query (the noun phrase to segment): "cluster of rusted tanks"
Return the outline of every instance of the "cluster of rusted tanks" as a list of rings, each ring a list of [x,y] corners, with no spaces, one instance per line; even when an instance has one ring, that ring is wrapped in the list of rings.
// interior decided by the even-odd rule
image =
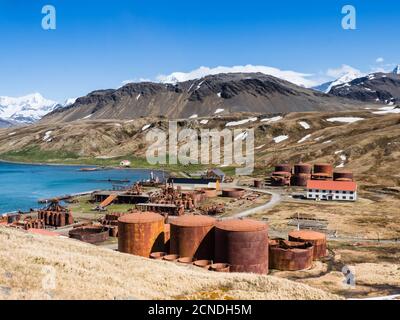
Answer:
[[[150,212],[142,213],[138,212],[121,217],[118,224],[119,230],[118,247],[119,251],[145,257],[161,258],[182,263],[193,263],[197,261],[197,265],[212,269],[224,269],[233,272],[251,272],[264,274],[268,272],[268,228],[267,224],[257,221],[247,219],[241,220],[230,220],[218,221],[212,217],[204,216],[186,215],[169,220],[170,230],[169,238],[166,234],[164,217],[158,214]]]
[[[289,241],[281,239],[269,240],[268,235],[268,225],[260,221],[248,219],[230,219],[218,221],[214,218],[206,216],[186,215],[178,217],[170,217],[167,225],[164,217],[154,212],[138,212],[122,216],[118,220],[119,235],[118,242],[118,251],[130,254],[186,264],[193,264],[197,266],[216,271],[247,272],[261,274],[267,274],[269,269],[288,270],[292,271],[310,268],[312,261],[326,256],[326,235],[311,231],[294,231],[289,234]]]
[[[290,232],[288,236],[289,240],[279,239],[269,239],[269,268],[284,271],[295,271],[307,269],[311,267],[313,261],[327,256],[326,235],[321,233],[309,230],[299,230]]]
[[[347,181],[353,181],[353,173],[348,171],[334,171],[332,164],[322,163],[318,163],[313,165],[304,163],[300,163],[293,166],[289,164],[280,164],[275,167],[275,171],[272,173],[271,180],[271,184],[275,186],[306,186],[308,181],[311,179],[314,180],[324,180]]]

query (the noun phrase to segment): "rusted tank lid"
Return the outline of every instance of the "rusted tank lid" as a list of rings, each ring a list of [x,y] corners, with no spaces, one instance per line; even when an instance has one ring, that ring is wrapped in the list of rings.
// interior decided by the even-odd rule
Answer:
[[[228,231],[247,232],[259,231],[266,230],[268,229],[268,225],[262,222],[250,219],[230,219],[232,220],[227,220],[221,221],[217,223],[216,228]]]
[[[122,223],[148,223],[160,221],[164,219],[164,217],[156,213],[152,212],[144,212],[140,213],[134,213],[125,215],[119,218],[118,221]]]
[[[216,221],[214,218],[206,216],[185,215],[184,215],[170,221],[171,225],[179,226],[184,227],[197,227],[195,226],[203,227],[215,225]]]
[[[296,230],[289,233],[289,236],[293,238],[307,240],[317,240],[326,239],[326,235],[325,234],[310,230]]]

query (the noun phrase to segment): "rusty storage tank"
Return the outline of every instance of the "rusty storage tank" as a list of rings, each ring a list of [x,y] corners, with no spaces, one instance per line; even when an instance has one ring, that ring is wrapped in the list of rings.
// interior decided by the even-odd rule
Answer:
[[[215,263],[226,263],[231,265],[230,272],[246,272],[264,274],[268,274],[268,225],[259,221],[248,219],[234,219],[217,222],[215,229]]]
[[[217,197],[217,190],[214,188],[206,188],[202,189],[202,190],[207,198],[213,198]]]
[[[154,212],[145,212],[141,213],[137,212],[132,214],[124,215],[118,219],[118,229],[119,233],[118,242],[118,251],[145,257],[149,257],[152,252],[164,252],[164,217]]]
[[[164,242],[165,250],[168,254],[170,251],[170,224],[165,224],[164,227]]]
[[[299,173],[301,174],[298,174],[291,176],[291,185],[294,186],[307,186],[307,182],[311,179],[311,175],[309,174]]]
[[[306,242],[294,242],[283,240],[269,240],[269,268],[284,271],[294,271],[307,269],[312,266],[313,256],[313,244]]]
[[[323,173],[319,173],[317,174],[313,174],[312,176],[312,180],[319,180],[323,181],[332,180],[332,176],[328,175],[330,174]]]
[[[245,195],[245,190],[240,188],[227,188],[222,190],[222,196],[225,197],[235,198],[239,198]]]
[[[259,189],[263,187],[263,181],[259,179],[255,179],[257,180],[254,180],[254,187]]]
[[[275,166],[275,172],[287,172],[291,173],[292,171],[292,166],[289,164],[279,164]]]
[[[75,239],[85,242],[93,244],[103,242],[109,239],[109,231],[107,227],[99,226],[89,226],[85,227],[82,227],[76,228],[70,231],[69,232],[69,237]]]
[[[170,253],[178,255],[181,257],[189,257],[201,260],[213,260],[214,252],[214,228],[216,221],[215,219],[207,216],[185,215],[170,221],[171,226],[170,237]]]
[[[296,175],[302,174],[306,174],[311,175],[312,171],[312,166],[309,164],[305,164],[301,163],[299,164],[295,164],[294,166],[293,173]]]
[[[335,171],[333,174],[333,179],[336,181],[352,181],[354,180],[354,176],[352,172],[348,171]]]
[[[309,242],[313,244],[313,259],[316,260],[323,257],[327,256],[327,250],[326,235],[322,233],[317,232],[310,230],[297,230],[289,233],[289,241],[298,242]]]
[[[333,166],[330,164],[320,163],[318,164],[314,164],[313,174],[315,175],[319,174],[323,174],[328,176],[331,177],[333,176]]]

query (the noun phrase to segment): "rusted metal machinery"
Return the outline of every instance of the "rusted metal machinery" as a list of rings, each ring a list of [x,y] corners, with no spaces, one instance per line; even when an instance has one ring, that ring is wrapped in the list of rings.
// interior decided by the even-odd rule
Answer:
[[[273,186],[286,186],[290,185],[291,176],[291,172],[279,171],[273,173],[271,178],[271,182]]]
[[[313,259],[316,260],[325,257],[327,254],[327,248],[326,235],[322,233],[317,232],[310,230],[297,230],[289,233],[289,241],[298,242],[307,242],[312,243],[313,247]]]
[[[139,183],[135,183],[135,184],[128,189],[127,188],[126,194],[129,195],[141,195],[143,192],[142,185]]]
[[[6,218],[7,223],[10,224],[15,222],[20,221],[21,217],[21,214],[17,213],[12,213],[14,214],[8,214]]]
[[[354,181],[354,176],[352,172],[348,171],[335,171],[333,174],[333,179],[336,181]]]
[[[219,203],[221,204],[209,205],[201,206],[199,209],[202,214],[209,215],[213,216],[221,214],[225,212],[225,206],[223,203]]]
[[[307,182],[311,179],[311,175],[310,174],[300,173],[292,176],[291,177],[291,185],[294,186],[303,186],[303,187],[307,186]]]
[[[81,227],[73,229],[74,230],[69,231],[69,237],[72,238],[85,242],[93,244],[103,242],[109,239],[109,232],[108,228],[101,226],[84,226],[86,227]]]
[[[278,239],[280,240],[269,240],[269,268],[284,271],[294,271],[306,269],[310,268],[312,266],[313,256],[313,244],[306,242],[294,242]]]
[[[66,225],[74,224],[74,221],[71,210],[64,207],[59,204],[58,200],[54,200],[46,207],[38,211],[38,219],[44,220],[46,225],[57,227],[62,227]]]
[[[21,220],[14,220],[12,223],[8,224],[9,227],[26,230],[33,229],[31,228],[38,229],[45,229],[45,224],[44,220],[38,219],[34,219],[31,217],[26,217],[25,219]]]
[[[171,254],[176,254],[182,257],[190,257],[200,259],[212,260],[214,255],[214,226],[217,221],[213,218],[205,216],[199,216],[185,215],[170,221],[171,226],[170,235],[170,250]]]
[[[230,264],[230,272],[248,272],[262,274],[268,274],[268,225],[262,222],[248,219],[234,219],[221,221],[216,224],[215,231],[215,262],[220,263],[226,263]]]
[[[100,219],[99,222],[104,226],[108,228],[109,232],[109,236],[114,237],[118,237],[118,219],[123,216],[129,213],[121,213],[115,212],[113,213],[107,213],[104,218]]]
[[[328,180],[332,179],[333,175],[333,166],[330,164],[320,163],[318,164],[314,164],[313,171],[312,179],[317,180]]]
[[[289,164],[279,164],[275,166],[275,172],[286,172],[291,173],[292,171],[292,166]]]
[[[164,252],[164,217],[154,212],[145,212],[143,213],[138,212],[125,215],[118,219],[118,229],[119,233],[118,242],[118,250],[122,252],[145,257],[149,257],[152,252]]]
[[[173,184],[162,186],[161,191],[155,192],[150,195],[149,203],[141,203],[136,206],[139,208],[144,207],[148,210],[156,211],[162,213],[172,215],[183,215],[185,210],[189,211],[193,211],[197,207],[199,203],[203,202],[206,198],[206,192],[202,190],[188,191],[182,192],[181,188],[174,188]]]
[[[240,198],[244,196],[245,192],[245,190],[240,188],[227,188],[222,190],[222,196],[225,197],[236,198]]]

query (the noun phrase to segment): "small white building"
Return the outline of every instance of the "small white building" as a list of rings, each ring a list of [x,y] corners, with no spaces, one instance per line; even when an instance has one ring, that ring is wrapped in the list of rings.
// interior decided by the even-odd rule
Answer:
[[[309,180],[307,184],[307,199],[319,200],[342,201],[357,201],[357,183],[353,181],[329,181],[313,180]]]
[[[131,162],[128,160],[124,160],[120,162],[120,166],[123,167],[129,167],[131,166]]]

